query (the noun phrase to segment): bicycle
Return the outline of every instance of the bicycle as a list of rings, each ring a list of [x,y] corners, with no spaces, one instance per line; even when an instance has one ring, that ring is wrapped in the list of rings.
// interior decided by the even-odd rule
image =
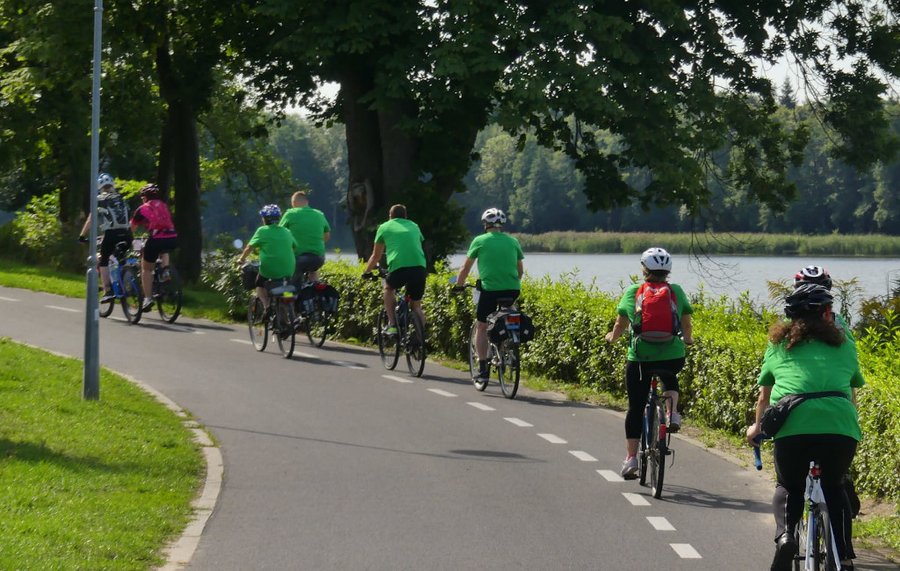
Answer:
[[[297,328],[304,330],[311,345],[318,347],[322,346],[331,330],[331,317],[337,308],[327,306],[329,302],[322,295],[330,286],[322,281],[308,281],[308,272],[304,272],[299,288],[297,311],[298,315]]]
[[[794,571],[840,571],[843,567],[837,554],[837,546],[823,490],[821,486],[821,468],[814,459],[809,465],[804,494],[804,513],[794,531],[794,540],[802,549],[794,559],[793,566]],[[760,447],[761,441],[769,438],[759,434],[753,447],[756,470],[762,470]]]
[[[152,290],[152,297],[156,303],[157,309],[162,320],[168,323],[174,323],[180,314],[183,301],[183,291],[181,281],[177,271],[173,266],[163,268],[159,258],[154,263]],[[144,246],[144,239],[134,239],[133,246],[136,252],[140,253]]]
[[[499,298],[497,302],[497,310],[488,316],[488,322],[492,323],[502,316],[507,334],[501,341],[496,342],[489,339],[488,362],[488,378],[482,379],[479,375],[480,371],[478,354],[475,344],[475,338],[477,327],[477,320],[471,327],[469,337],[469,368],[474,387],[479,391],[484,391],[488,385],[491,367],[497,371],[498,379],[502,394],[509,399],[515,398],[520,383],[520,348],[522,342],[520,336],[521,316],[514,304],[514,298]],[[475,291],[473,295],[477,306],[477,296],[480,292],[475,284],[466,283],[454,286],[460,288],[471,288]]]
[[[287,359],[293,355],[296,343],[294,301],[295,286],[291,284],[286,277],[281,280],[270,280],[266,282],[266,288],[269,294],[269,302],[268,307],[264,306],[262,301],[255,293],[251,296],[248,309],[248,328],[251,341],[255,349],[260,353],[266,349],[270,333],[277,343],[282,356]]]
[[[127,321],[132,324],[137,324],[141,317],[141,308],[143,301],[143,296],[140,283],[139,272],[139,262],[137,257],[129,255],[128,249],[129,245],[127,241],[119,241],[115,247],[114,254],[110,256],[108,268],[112,291],[115,298],[99,304],[99,316],[106,318],[111,314],[117,301],[121,301],[123,312]],[[103,288],[101,283],[101,293]]]
[[[673,455],[675,451],[670,448],[671,435],[668,430],[665,402],[669,397],[659,398],[658,385],[662,382],[659,373],[650,372],[651,379],[647,403],[644,408],[640,446],[638,457],[639,469],[639,485],[646,485],[648,470],[650,474],[650,489],[654,498],[659,499],[662,494],[666,466],[665,461],[666,456]]]
[[[424,325],[419,315],[410,308],[411,297],[407,294],[397,292],[397,299],[395,309],[395,317],[397,330],[397,334],[390,334],[386,332],[389,322],[386,310],[382,308],[377,318],[375,335],[382,363],[387,370],[394,370],[399,360],[401,350],[405,353],[409,374],[420,378],[423,372],[426,358],[426,353]],[[386,278],[387,272],[382,268],[376,268],[369,279]]]

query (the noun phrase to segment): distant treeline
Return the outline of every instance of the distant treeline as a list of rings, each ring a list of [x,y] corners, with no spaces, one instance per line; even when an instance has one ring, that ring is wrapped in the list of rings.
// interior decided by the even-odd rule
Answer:
[[[842,235],[836,234],[809,236],[790,234],[767,234],[743,233],[715,234],[618,232],[549,232],[540,234],[514,234],[520,241],[524,250],[534,252],[603,253],[638,253],[650,246],[660,246],[672,253],[688,253],[760,255],[847,256],[872,257],[900,257],[900,237],[874,234],[860,235]]]

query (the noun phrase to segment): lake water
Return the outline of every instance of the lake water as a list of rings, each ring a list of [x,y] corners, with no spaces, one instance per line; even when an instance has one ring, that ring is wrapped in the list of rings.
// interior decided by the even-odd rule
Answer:
[[[814,264],[824,266],[835,279],[842,280],[857,278],[864,297],[883,296],[888,292],[889,283],[900,279],[900,258],[827,258],[744,256],[721,256],[699,257],[674,254],[671,281],[682,285],[689,294],[702,286],[708,293],[736,298],[746,290],[754,302],[769,304],[767,281],[792,279],[794,274],[803,267]],[[593,282],[598,289],[614,294],[621,292],[620,283],[630,283],[629,275],[640,275],[639,254],[526,253],[524,262],[526,274],[534,279],[548,275],[554,279],[569,273],[585,284]],[[449,262],[452,268],[459,268],[465,259],[464,253],[450,256]]]

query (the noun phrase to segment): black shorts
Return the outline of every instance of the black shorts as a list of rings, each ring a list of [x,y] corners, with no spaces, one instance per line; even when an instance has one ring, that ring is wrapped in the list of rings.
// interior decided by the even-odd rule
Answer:
[[[409,267],[399,268],[389,273],[386,279],[388,285],[395,290],[405,286],[407,295],[414,301],[420,301],[424,296],[426,277],[426,271],[425,267],[419,266]]]
[[[178,239],[176,235],[172,237],[157,238],[151,237],[146,240],[143,250],[142,259],[153,264],[162,253],[172,251],[178,247]]]
[[[496,291],[480,291],[479,298],[476,309],[476,319],[481,322],[486,322],[489,315],[498,309],[498,300],[505,298],[511,298],[514,302],[520,294],[519,290],[498,290]]]
[[[260,287],[268,289],[275,287],[278,287],[283,284],[281,282],[286,278],[270,278],[264,277],[258,273],[256,278],[255,285],[256,287]]]
[[[325,261],[325,257],[314,253],[302,253],[296,256],[296,267],[294,275],[294,281],[299,283],[302,278],[304,273],[310,272],[314,272],[321,268]]]
[[[100,250],[99,267],[107,267],[108,265],[110,256],[115,252],[116,245],[120,242],[127,242],[130,246],[132,239],[132,233],[127,229],[112,229],[104,231],[100,246]]]

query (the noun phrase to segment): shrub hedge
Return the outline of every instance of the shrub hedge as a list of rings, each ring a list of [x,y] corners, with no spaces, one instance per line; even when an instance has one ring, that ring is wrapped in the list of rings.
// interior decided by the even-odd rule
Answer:
[[[753,415],[757,392],[755,384],[766,345],[768,327],[777,316],[754,308],[747,296],[734,300],[707,297],[701,292],[693,297],[695,345],[689,350],[685,368],[679,377],[683,412],[694,422],[740,435]],[[538,333],[521,356],[524,372],[624,397],[624,365],[627,347],[624,340],[609,346],[603,339],[615,320],[618,297],[567,277],[559,279],[524,280],[518,307],[532,317]],[[859,340],[860,361],[868,385],[859,391],[859,412],[865,436],[854,465],[859,489],[870,494],[900,501],[900,401],[896,398],[894,372],[900,370],[900,317]],[[468,334],[475,313],[470,293],[453,293],[449,285],[450,271],[440,268],[428,277],[424,302],[430,352],[461,360],[467,360]],[[327,262],[320,275],[341,292],[340,310],[334,323],[336,337],[374,343],[374,325],[381,306],[380,283],[361,279],[363,266],[346,262]],[[248,292],[241,290],[231,254],[210,256],[204,280],[223,292],[231,305],[233,316],[244,316]]]

